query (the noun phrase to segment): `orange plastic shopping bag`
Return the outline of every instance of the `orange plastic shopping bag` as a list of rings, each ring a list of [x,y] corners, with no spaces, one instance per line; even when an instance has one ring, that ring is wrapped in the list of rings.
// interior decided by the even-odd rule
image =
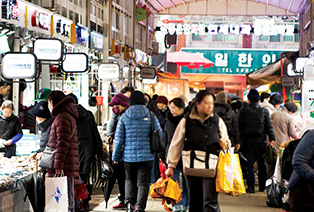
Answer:
[[[218,163],[217,173],[216,180],[216,191],[220,193],[227,194],[229,194],[233,196],[239,196],[246,193],[244,184],[243,179],[242,172],[241,168],[238,154],[235,154],[231,151],[226,153],[220,152]]]
[[[161,198],[162,200],[162,205],[164,205],[164,209],[169,212],[172,211],[167,205],[167,201],[168,202],[174,205],[181,201],[182,199],[182,194],[181,196],[182,191],[179,186],[177,182],[175,182],[170,178],[165,179],[161,178],[157,180],[158,181],[150,186],[150,194],[152,198]]]

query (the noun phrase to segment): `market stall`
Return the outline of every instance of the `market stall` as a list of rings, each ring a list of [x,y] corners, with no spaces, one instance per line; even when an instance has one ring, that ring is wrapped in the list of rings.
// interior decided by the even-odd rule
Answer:
[[[8,158],[3,157],[3,154],[0,154],[0,211],[12,212],[15,211],[32,211],[29,200],[25,199],[26,192],[24,188],[21,180],[29,175],[33,175],[36,171],[36,165],[35,161],[29,161],[27,156],[20,156],[16,157]]]

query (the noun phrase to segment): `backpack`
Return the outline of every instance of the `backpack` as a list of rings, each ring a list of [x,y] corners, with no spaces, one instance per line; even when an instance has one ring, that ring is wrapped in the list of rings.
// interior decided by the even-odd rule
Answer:
[[[217,113],[219,117],[223,120],[227,128],[229,138],[235,137],[234,136],[234,129],[232,125],[232,123],[233,113],[232,113],[233,111],[231,109],[229,110],[225,113],[219,112]]]
[[[244,124],[243,129],[242,129],[245,135],[253,138],[257,138],[263,136],[265,131],[264,130],[265,121],[264,112],[265,109],[263,108],[257,108],[247,107],[242,110],[244,118],[243,117]]]

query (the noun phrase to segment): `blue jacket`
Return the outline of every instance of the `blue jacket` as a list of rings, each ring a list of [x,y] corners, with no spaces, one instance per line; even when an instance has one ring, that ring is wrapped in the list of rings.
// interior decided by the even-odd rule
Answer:
[[[125,113],[121,117],[118,123],[117,129],[115,135],[115,141],[113,154],[112,159],[114,161],[119,161],[122,147],[124,145],[123,161],[131,163],[136,162],[140,162],[151,161],[155,159],[151,151],[150,139],[151,127],[151,120],[150,116],[149,111],[144,105],[135,105],[127,109]],[[162,138],[162,130],[160,126],[159,122],[156,116],[154,114],[155,131],[156,129],[159,133]]]
[[[303,179],[307,180],[310,184],[314,186],[314,139],[313,141],[314,134],[314,130],[311,130],[303,137],[296,149],[293,156],[292,165],[294,170],[290,179],[289,184],[289,188],[287,189],[291,189],[294,186],[302,179]]]

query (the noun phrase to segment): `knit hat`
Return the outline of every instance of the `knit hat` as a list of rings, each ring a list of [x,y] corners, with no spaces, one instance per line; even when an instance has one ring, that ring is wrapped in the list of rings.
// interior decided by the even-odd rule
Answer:
[[[251,103],[256,103],[260,101],[260,96],[257,90],[255,89],[251,89],[248,95],[248,99],[249,99]]]
[[[109,106],[122,105],[120,106],[128,107],[129,105],[129,98],[123,94],[121,93],[118,94],[114,96],[109,104]]]
[[[132,93],[129,99],[130,105],[145,105],[146,103],[146,101],[144,95],[141,91],[136,91],[132,92]]]
[[[48,96],[51,92],[51,89],[47,88],[43,88],[39,90],[36,95],[36,99],[34,100],[35,102],[40,101],[46,101],[48,97]]]
[[[40,101],[34,108],[29,111],[30,114],[37,117],[45,118],[49,118],[51,117],[50,112],[48,106],[48,102],[46,101]]]
[[[155,102],[157,103],[161,103],[167,105],[168,105],[168,101],[169,102],[167,98],[168,97],[162,96],[158,96]]]
[[[227,96],[226,92],[222,91],[220,92],[216,95],[216,102],[221,103],[227,103]]]
[[[278,105],[283,103],[283,98],[277,94],[275,94],[271,96],[269,103],[270,103],[274,106]]]

